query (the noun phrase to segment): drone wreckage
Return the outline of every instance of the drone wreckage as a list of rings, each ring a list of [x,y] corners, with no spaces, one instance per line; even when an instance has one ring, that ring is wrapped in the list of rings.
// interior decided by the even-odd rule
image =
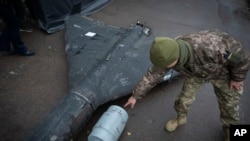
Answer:
[[[141,79],[151,64],[149,58],[149,50],[153,37],[148,35],[150,30],[142,24],[138,24],[139,22],[127,29],[105,24],[102,22],[93,20],[80,15],[74,15],[69,17],[66,23],[65,35],[66,45],[65,49],[67,54],[70,89],[68,94],[63,98],[54,109],[52,109],[36,127],[27,140],[30,141],[36,140],[37,141],[51,140],[60,141],[72,140],[82,129],[91,117],[94,111],[101,105],[105,103],[122,97],[131,94],[132,90]],[[171,69],[163,79],[163,81],[168,81],[180,74]]]

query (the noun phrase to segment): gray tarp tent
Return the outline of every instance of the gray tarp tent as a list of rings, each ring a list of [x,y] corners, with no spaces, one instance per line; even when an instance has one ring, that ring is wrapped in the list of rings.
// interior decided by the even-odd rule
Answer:
[[[29,8],[34,19],[38,22],[38,26],[44,30],[48,33],[53,33],[58,31],[64,28],[64,22],[66,17],[70,15],[80,13],[83,15],[89,15],[101,9],[109,3],[113,1],[111,0],[26,0],[26,2]]]

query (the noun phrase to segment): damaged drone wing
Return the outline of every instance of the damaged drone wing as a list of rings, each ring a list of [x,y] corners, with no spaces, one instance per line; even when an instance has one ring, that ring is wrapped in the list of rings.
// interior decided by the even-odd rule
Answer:
[[[59,104],[44,118],[31,135],[28,140],[34,140],[38,141],[49,140],[53,137],[57,140],[69,140],[78,133],[82,129],[98,106],[126,95],[130,94],[135,86],[141,79],[150,65],[149,54],[149,50],[153,37],[145,35],[141,26],[133,26],[127,29],[113,26],[105,24],[99,21],[95,21],[80,15],[73,15],[75,16],[70,16],[66,22],[66,37],[65,35],[69,78],[70,87],[69,94],[63,98]],[[171,70],[171,74],[167,73],[165,78],[170,79],[179,74]]]

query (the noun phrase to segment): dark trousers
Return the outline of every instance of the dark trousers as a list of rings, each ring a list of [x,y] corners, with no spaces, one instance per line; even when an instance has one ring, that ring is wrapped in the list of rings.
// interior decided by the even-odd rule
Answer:
[[[6,25],[5,29],[3,31],[1,36],[0,37],[0,51],[11,51],[11,44],[12,44],[14,51],[18,53],[23,53],[27,51],[27,49],[24,44],[22,40],[21,40],[19,28],[19,22],[15,14],[14,13],[12,6],[9,4],[1,4],[0,2],[0,16],[4,21]]]

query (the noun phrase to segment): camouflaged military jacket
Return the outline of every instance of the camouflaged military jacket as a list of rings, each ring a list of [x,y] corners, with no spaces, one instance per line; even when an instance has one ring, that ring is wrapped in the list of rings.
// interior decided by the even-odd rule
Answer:
[[[189,43],[191,46],[193,53],[192,59],[191,59],[182,66],[175,66],[173,69],[188,77],[197,77],[208,80],[225,79],[231,78],[229,79],[236,81],[243,81],[246,77],[247,72],[250,66],[250,56],[248,52],[242,48],[241,43],[237,41],[227,34],[218,30],[207,30],[196,33],[177,37],[176,40],[180,39]],[[154,71],[150,67],[149,69],[143,78],[135,88],[132,94],[137,100],[143,96],[151,89],[161,81],[167,70],[163,70],[161,69]]]

